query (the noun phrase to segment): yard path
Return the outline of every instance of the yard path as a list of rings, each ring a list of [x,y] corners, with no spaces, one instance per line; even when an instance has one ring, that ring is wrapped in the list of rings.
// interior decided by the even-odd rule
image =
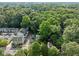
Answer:
[[[9,45],[8,43],[7,47],[6,45],[6,50],[4,51],[4,55],[11,54],[9,55],[14,55],[15,54],[15,50],[12,50],[12,40]]]
[[[11,40],[10,44],[7,45],[5,51],[4,50],[4,55],[11,54],[9,55],[14,55],[17,50],[13,49],[12,48],[12,42]],[[30,34],[28,34],[27,38],[26,36],[25,44],[22,45],[22,49],[28,49],[32,41],[32,35]]]
[[[29,34],[26,39],[27,40],[23,46],[22,45],[22,49],[28,49],[30,45],[30,44],[32,41],[32,36],[33,35]]]

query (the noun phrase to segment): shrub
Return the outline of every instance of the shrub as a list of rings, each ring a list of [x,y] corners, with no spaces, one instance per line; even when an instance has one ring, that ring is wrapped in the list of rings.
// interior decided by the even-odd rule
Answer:
[[[19,50],[15,53],[15,56],[25,56],[26,55],[24,51],[24,50],[21,49]]]
[[[7,45],[8,44],[8,40],[4,39],[0,39],[0,46],[3,47]]]
[[[45,43],[41,43],[41,55],[46,56],[48,55],[48,48],[46,44]]]
[[[27,49],[24,49],[25,56],[26,54],[27,56],[28,51],[27,53]]]
[[[49,48],[48,53],[49,56],[55,56],[59,55],[59,51],[55,46],[51,46],[53,47]]]
[[[0,49],[0,56],[3,56],[4,54],[4,53],[3,49]]]

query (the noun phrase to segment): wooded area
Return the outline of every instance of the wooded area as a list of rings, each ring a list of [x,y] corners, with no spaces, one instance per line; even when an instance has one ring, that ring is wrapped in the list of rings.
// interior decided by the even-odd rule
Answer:
[[[8,3],[0,3],[0,28],[20,28],[18,29],[24,28],[28,28],[29,33],[36,35],[39,35],[40,36],[39,39],[36,39],[32,41],[29,47],[29,49],[19,49],[16,53],[15,55],[18,56],[16,55],[23,56],[42,56],[40,55],[45,56],[64,56],[62,55],[69,56],[79,56],[79,3],[76,2],[76,3],[69,2],[65,3],[66,2],[51,3],[52,2],[48,3],[41,3],[39,2],[35,3],[31,2],[27,3],[10,3],[6,2]],[[3,45],[4,47],[7,43],[6,44],[4,40],[3,42],[5,43],[1,43],[3,41],[0,41],[0,45],[1,47],[1,44],[5,44]],[[0,55],[3,55],[2,50],[0,50]],[[47,44],[49,43],[50,45]]]

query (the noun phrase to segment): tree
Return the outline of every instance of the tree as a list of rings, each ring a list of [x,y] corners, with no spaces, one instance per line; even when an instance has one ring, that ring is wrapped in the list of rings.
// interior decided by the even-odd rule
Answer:
[[[20,26],[21,19],[22,17],[18,12],[17,10],[16,12],[16,10],[12,8],[8,8],[8,11],[7,9],[6,11],[7,7],[4,12],[4,13],[2,14],[6,16],[5,21],[6,22],[5,25],[6,26],[10,28],[10,27],[13,28],[19,28]]]
[[[30,31],[35,34],[38,32],[39,26],[41,24],[42,20],[43,19],[39,17],[41,16],[36,16],[32,17],[32,18],[30,26],[31,25],[30,27]]]
[[[6,24],[7,26],[5,19],[7,18],[3,15],[0,15],[0,27],[6,27]]]
[[[55,45],[58,39],[58,36],[55,34],[51,35],[51,38],[50,38],[53,44]]]
[[[55,46],[58,48],[61,48],[61,46],[64,42],[64,40],[61,36],[60,38],[56,40]]]
[[[24,28],[29,27],[30,23],[30,19],[29,16],[23,16],[22,23],[21,21],[21,26]]]
[[[56,46],[57,48],[61,48],[61,46],[64,42],[64,40],[61,36],[59,39],[58,35],[55,34],[51,36],[51,38],[52,44]]]
[[[50,28],[53,34],[56,34],[60,35],[62,33],[60,32],[61,28],[59,24],[59,26],[54,25],[50,25]]]
[[[70,56],[79,56],[79,44],[75,42],[70,42],[69,43],[65,43],[62,45],[61,52],[62,50],[61,54],[63,55]]]
[[[31,56],[40,56],[40,44],[37,42],[33,42],[28,51],[28,55]]]
[[[46,20],[50,23],[50,24],[58,26],[60,25],[60,19],[57,15],[56,17],[57,14],[53,16]]]
[[[63,35],[63,39],[66,41],[74,41],[79,43],[79,26],[74,24],[71,26],[69,26],[65,28]]]
[[[68,19],[64,21],[64,25],[65,27],[70,26],[74,25],[72,24],[79,25],[79,20],[77,19]]]
[[[45,43],[41,43],[41,55],[46,56],[48,55],[48,48],[46,44]]]
[[[48,53],[49,56],[55,56],[59,55],[59,51],[55,46],[51,46],[53,47],[49,48]]]
[[[31,20],[30,21],[30,30],[33,34],[37,34],[38,32],[39,26],[43,20],[44,20],[43,15],[39,14],[41,13],[35,12],[33,12],[29,15]]]
[[[40,36],[41,34],[42,38],[47,39],[50,34],[51,34],[50,23],[46,21],[43,21],[40,25],[39,30]]]

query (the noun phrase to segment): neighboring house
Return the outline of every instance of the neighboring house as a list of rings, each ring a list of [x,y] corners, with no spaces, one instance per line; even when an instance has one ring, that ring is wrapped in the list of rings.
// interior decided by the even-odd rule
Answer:
[[[0,33],[15,33],[19,31],[19,29],[17,28],[0,28]]]
[[[11,39],[11,36],[17,33],[19,30],[18,28],[0,28],[0,38],[7,39]]]
[[[21,29],[15,28],[0,28],[0,38],[7,39],[11,39],[13,36],[14,34],[15,36],[18,35],[23,36],[18,32],[21,32],[22,32],[25,37],[25,35],[28,36],[25,34],[28,34],[28,28],[22,28],[21,31],[19,30]]]
[[[25,37],[23,33],[22,32],[18,32],[16,36],[15,34],[12,39],[14,45],[15,44],[23,44],[25,39],[24,37]]]
[[[28,28],[24,28],[20,29],[16,28],[0,28],[0,38],[7,39],[11,40],[13,45],[14,43],[15,45],[18,44],[23,44],[25,40],[26,36],[27,38],[28,32]]]
[[[20,32],[24,33],[24,35],[28,34],[29,31],[27,30],[30,28],[22,28],[21,27]]]

